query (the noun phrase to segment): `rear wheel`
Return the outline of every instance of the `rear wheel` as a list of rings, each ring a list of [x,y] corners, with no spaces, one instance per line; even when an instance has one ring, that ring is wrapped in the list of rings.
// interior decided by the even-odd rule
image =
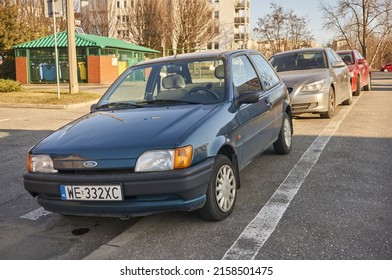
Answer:
[[[328,110],[325,112],[320,114],[321,117],[324,118],[331,118],[334,116],[335,112],[335,95],[334,90],[332,87],[329,89],[328,98]]]
[[[278,139],[274,144],[273,142],[274,149],[277,154],[287,154],[291,151],[292,143],[292,123],[287,113],[284,113],[284,118],[282,126],[279,135]]]
[[[348,99],[347,99],[341,103],[344,105],[351,105],[353,100],[353,94],[351,90],[350,88],[349,95]]]
[[[207,191],[207,199],[205,204],[199,211],[200,216],[205,220],[218,221],[222,220],[228,217],[233,210],[235,204],[238,184],[238,178],[237,171],[232,162],[225,156],[221,155],[217,155],[213,168],[211,177]]]
[[[354,96],[359,96],[361,93],[361,87],[360,78],[358,75],[356,85],[356,91],[354,92]]]
[[[364,90],[367,91],[371,91],[371,77],[369,73],[368,84],[364,86]]]

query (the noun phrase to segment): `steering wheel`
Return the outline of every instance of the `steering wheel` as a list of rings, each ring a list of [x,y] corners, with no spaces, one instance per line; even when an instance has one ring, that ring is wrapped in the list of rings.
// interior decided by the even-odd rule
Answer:
[[[204,92],[209,94],[213,96],[214,99],[219,100],[220,98],[217,94],[210,89],[209,88],[201,87],[195,87],[191,89],[185,94],[187,95],[191,95],[196,92],[200,91],[204,91]]]

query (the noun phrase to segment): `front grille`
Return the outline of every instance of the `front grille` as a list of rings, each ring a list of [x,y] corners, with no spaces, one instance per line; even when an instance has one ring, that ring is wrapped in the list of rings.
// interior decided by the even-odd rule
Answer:
[[[112,170],[108,169],[110,170],[88,169],[84,169],[82,170],[59,170],[58,173],[61,174],[66,174],[85,175],[107,175],[114,174],[112,175],[123,174],[127,174],[134,173],[134,170],[132,169],[128,169]]]

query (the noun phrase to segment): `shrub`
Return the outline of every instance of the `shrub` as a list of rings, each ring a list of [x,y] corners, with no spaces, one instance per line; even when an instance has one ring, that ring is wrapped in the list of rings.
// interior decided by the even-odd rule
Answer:
[[[0,92],[12,92],[19,91],[21,90],[21,86],[20,82],[14,81],[15,80],[4,79],[0,79]]]

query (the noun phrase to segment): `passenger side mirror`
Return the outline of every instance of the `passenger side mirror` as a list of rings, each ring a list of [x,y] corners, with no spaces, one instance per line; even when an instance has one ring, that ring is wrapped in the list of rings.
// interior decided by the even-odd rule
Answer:
[[[238,107],[239,106],[243,104],[256,103],[259,101],[259,95],[257,91],[247,91],[249,92],[245,92],[240,95],[239,96],[236,103]]]
[[[358,64],[365,64],[366,62],[366,60],[364,59],[359,59],[358,62]]]
[[[342,61],[336,61],[332,63],[332,67],[335,68],[340,68],[346,66],[346,64]]]
[[[95,103],[91,105],[90,108],[90,112],[94,112],[93,111],[95,108],[97,104],[95,104]]]

